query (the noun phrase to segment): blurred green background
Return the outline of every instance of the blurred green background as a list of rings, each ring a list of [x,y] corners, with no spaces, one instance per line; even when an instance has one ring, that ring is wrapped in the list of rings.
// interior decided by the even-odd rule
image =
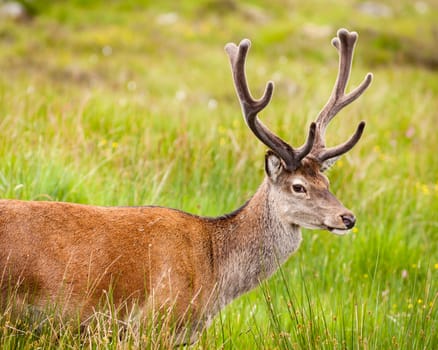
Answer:
[[[431,349],[437,344],[438,206],[438,1],[242,1],[24,1],[15,3],[0,1],[0,194],[4,198],[61,200],[102,205],[132,205],[155,204],[179,208],[196,214],[214,216],[228,212],[245,203],[263,179],[263,159],[265,148],[245,127],[233,87],[228,60],[223,49],[225,43],[248,38],[253,42],[246,69],[254,96],[260,96],[267,79],[276,83],[273,101],[260,118],[293,146],[302,144],[308,126],[329,97],[337,71],[337,54],[330,41],[340,27],[359,32],[350,86],[355,87],[370,70],[375,80],[366,93],[337,117],[326,132],[329,145],[346,140],[360,120],[368,121],[362,141],[329,172],[332,190],[358,217],[358,226],[349,237],[336,237],[325,232],[305,231],[302,249],[268,283],[230,305],[201,339],[197,347],[276,348],[376,348]],[[39,337],[33,338],[41,346],[56,346]],[[4,326],[3,339],[18,334]],[[105,344],[97,337],[91,344]],[[25,336],[22,344],[34,344]]]

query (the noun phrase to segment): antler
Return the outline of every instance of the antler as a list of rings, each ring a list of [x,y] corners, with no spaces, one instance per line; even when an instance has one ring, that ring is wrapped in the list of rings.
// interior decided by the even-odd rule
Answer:
[[[314,145],[316,124],[312,123],[310,127],[308,137],[304,145],[299,148],[295,149],[272,132],[258,119],[257,114],[267,106],[271,99],[274,87],[273,82],[269,81],[266,86],[263,96],[258,100],[253,99],[249,90],[245,73],[245,60],[251,43],[248,39],[243,39],[237,47],[234,43],[228,43],[225,48],[230,60],[235,87],[239,98],[245,120],[247,124],[257,138],[267,146],[283,160],[287,169],[291,171],[299,167],[301,160],[308,155]]]
[[[359,124],[354,134],[344,143],[328,149],[325,146],[325,133],[327,125],[340,110],[358,98],[368,87],[372,80],[372,74],[368,73],[365,78],[359,86],[349,93],[345,95],[345,89],[349,79],[354,49],[358,36],[356,32],[349,32],[345,29],[340,29],[336,35],[338,36],[331,41],[338,51],[339,55],[339,69],[337,79],[330,97],[327,103],[320,112],[316,120],[317,127],[315,141],[310,155],[316,158],[321,164],[326,160],[337,157],[349,151],[359,140],[363,132],[365,125],[363,121]]]

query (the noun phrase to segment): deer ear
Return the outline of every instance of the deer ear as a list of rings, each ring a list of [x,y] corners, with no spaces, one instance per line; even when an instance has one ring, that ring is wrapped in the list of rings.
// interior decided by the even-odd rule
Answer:
[[[340,157],[339,155],[338,157],[336,157],[330,158],[322,162],[320,167],[320,171],[323,172],[327,170],[333,166]]]
[[[284,166],[283,162],[273,151],[269,150],[268,150],[265,156],[265,169],[266,173],[271,180],[275,183],[280,175],[284,170]]]

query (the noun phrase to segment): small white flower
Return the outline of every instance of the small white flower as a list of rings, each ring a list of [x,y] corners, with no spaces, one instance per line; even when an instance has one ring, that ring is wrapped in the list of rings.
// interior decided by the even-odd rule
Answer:
[[[102,53],[104,56],[108,56],[112,55],[112,53],[113,51],[111,46],[107,45],[102,48]]]
[[[181,90],[178,90],[175,95],[175,97],[178,101],[182,101],[186,99],[187,95],[185,91]]]
[[[127,83],[127,87],[129,91],[135,91],[137,87],[137,85],[135,81],[130,81]]]
[[[212,110],[217,108],[218,104],[217,100],[216,100],[212,98],[208,100],[208,104],[207,105],[208,109]]]

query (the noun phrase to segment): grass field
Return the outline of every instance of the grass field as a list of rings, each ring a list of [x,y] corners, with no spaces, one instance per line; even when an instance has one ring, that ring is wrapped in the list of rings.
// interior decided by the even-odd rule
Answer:
[[[302,247],[269,281],[232,303],[218,317],[193,348],[278,349],[428,349],[438,348],[438,134],[438,4],[435,0],[417,2],[388,0],[384,5],[354,1],[271,1],[269,6],[260,1],[240,2],[230,0],[174,1],[71,1],[26,2],[31,19],[22,21],[0,20],[0,197],[37,200],[54,200],[104,205],[136,205],[153,204],[177,208],[200,215],[215,216],[234,210],[253,194],[263,179],[264,146],[252,136],[244,124],[232,83],[228,60],[222,46],[227,42],[249,37],[253,43],[248,63],[248,74],[256,97],[269,78],[277,84],[273,101],[261,118],[292,145],[302,144],[308,126],[329,96],[337,72],[337,54],[329,42],[341,26],[360,33],[350,86],[356,86],[368,70],[374,72],[374,82],[367,92],[334,120],[327,133],[330,145],[348,138],[360,120],[368,121],[362,141],[329,172],[332,191],[358,216],[357,226],[349,236],[338,237],[326,232],[304,230]],[[53,320],[36,332],[26,326],[26,318],[13,321],[7,311],[0,313],[0,342],[3,348],[167,348],[173,340],[150,325],[113,337],[119,325],[99,319],[91,332],[82,337],[60,321]]]

